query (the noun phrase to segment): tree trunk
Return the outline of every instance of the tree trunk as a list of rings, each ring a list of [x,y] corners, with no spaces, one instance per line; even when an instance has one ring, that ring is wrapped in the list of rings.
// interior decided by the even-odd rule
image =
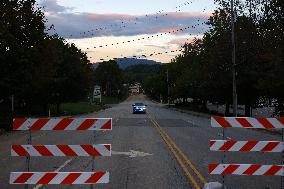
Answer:
[[[251,107],[250,103],[246,103],[245,106],[245,115],[246,117],[250,117],[251,115]]]
[[[43,112],[48,114],[48,104],[46,103],[45,102],[42,106]]]
[[[57,102],[56,107],[57,114],[60,114],[60,103],[58,103]]]
[[[202,103],[202,111],[206,112],[207,110],[207,100],[203,100]]]
[[[227,101],[225,107],[225,116],[229,116],[230,112],[230,105]]]

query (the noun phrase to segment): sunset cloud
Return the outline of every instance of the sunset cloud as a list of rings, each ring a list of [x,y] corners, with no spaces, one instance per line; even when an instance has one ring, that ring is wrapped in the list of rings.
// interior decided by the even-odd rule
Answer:
[[[168,42],[167,44],[178,45],[178,46],[182,46],[186,43],[190,43],[194,41],[194,39],[198,38],[202,38],[204,36],[202,35],[194,35],[196,36],[191,36],[187,38],[177,38]]]
[[[146,58],[165,63],[169,62],[172,58],[180,53],[181,46],[187,42],[191,42],[196,37],[202,37],[204,32],[209,28],[205,23],[211,15],[211,13],[206,12],[204,8],[198,12],[195,7],[192,7],[191,12],[184,12],[168,9],[159,13],[153,11],[149,11],[149,7],[145,6],[137,12],[134,7],[128,7],[128,10],[123,7],[122,3],[118,3],[116,7],[111,7],[118,2],[108,2],[100,0],[83,0],[79,1],[75,0],[39,0],[39,7],[44,7],[44,11],[47,21],[47,28],[54,24],[54,30],[47,31],[51,34],[56,34],[67,39],[67,41],[73,43],[83,51],[87,53],[88,57],[91,62],[100,62],[102,59],[107,60],[113,58],[117,58],[147,55],[161,53],[157,55]],[[92,3],[98,5],[98,7],[92,7],[90,10],[86,3]],[[156,6],[157,10],[161,6],[157,4]]]
[[[198,34],[202,28],[206,28],[206,26],[202,24],[207,20],[210,14],[206,13],[182,13],[172,12],[164,13],[163,16],[151,15],[133,15],[123,14],[107,13],[103,14],[89,13],[79,13],[70,11],[73,7],[64,7],[58,4],[56,0],[45,1],[44,6],[46,10],[45,14],[49,25],[54,24],[57,33],[64,38],[85,38],[103,36],[131,36],[145,34],[151,34],[170,31],[188,26],[193,27],[188,30],[182,32],[178,32],[177,34],[186,33]]]

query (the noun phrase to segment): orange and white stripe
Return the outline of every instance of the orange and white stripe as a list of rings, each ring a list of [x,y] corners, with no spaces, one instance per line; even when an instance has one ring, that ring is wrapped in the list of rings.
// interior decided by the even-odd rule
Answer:
[[[214,127],[222,127],[229,128],[233,127],[240,128],[259,128],[274,129],[278,128],[279,129],[284,129],[284,118],[262,118],[242,117],[222,117],[214,116],[216,117],[211,117],[211,126]]]
[[[109,172],[12,172],[10,175],[10,184],[30,184],[57,185],[68,185],[85,184],[89,184],[87,185],[94,184],[105,183],[109,183]]]
[[[100,144],[96,145],[12,145],[11,150],[11,156],[64,156],[111,156],[111,145],[109,144]]]
[[[243,152],[284,152],[284,142],[274,141],[244,141],[224,140],[211,140],[209,146],[210,144],[210,150],[212,151],[216,151]]]
[[[282,165],[267,165],[249,164],[209,164],[208,172],[209,174],[222,175],[257,175],[276,176],[284,176],[284,166]]]
[[[17,118],[13,120],[13,130],[29,130],[33,131],[38,130],[53,130],[57,131],[64,130],[111,130],[112,128],[112,119],[110,118],[38,118]]]

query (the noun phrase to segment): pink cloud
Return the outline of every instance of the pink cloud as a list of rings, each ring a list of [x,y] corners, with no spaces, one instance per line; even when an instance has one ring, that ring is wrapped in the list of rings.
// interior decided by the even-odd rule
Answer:
[[[172,32],[177,30],[178,29],[180,28],[176,28],[172,27],[173,28],[162,28],[155,31],[158,32],[162,33],[167,32],[168,33],[169,32],[173,33]]]
[[[212,17],[212,13],[197,13],[183,12],[179,13],[173,12],[169,12],[167,16],[170,18],[175,19],[179,19],[194,18],[200,18],[205,19],[210,17],[211,15]]]
[[[175,39],[167,43],[170,44],[175,44],[181,46],[179,45],[183,45],[187,42],[188,42],[187,38],[177,38],[179,39]]]
[[[135,18],[136,17],[131,15],[125,14],[98,14],[92,13],[88,13],[87,12],[86,17],[89,19],[93,21],[111,20],[118,20],[122,19],[127,20],[134,20]]]
[[[203,36],[201,35],[199,36],[192,36],[188,38],[181,38],[175,39],[167,43],[168,44],[172,44],[181,46],[185,44],[185,43],[189,43],[193,42],[196,38],[200,38]]]

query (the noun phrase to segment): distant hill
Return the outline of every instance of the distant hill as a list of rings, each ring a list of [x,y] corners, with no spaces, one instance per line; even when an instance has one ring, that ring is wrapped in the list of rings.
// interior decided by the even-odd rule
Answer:
[[[128,67],[136,65],[158,65],[162,63],[154,61],[153,60],[141,59],[124,58],[120,59],[117,59],[116,61],[121,69],[126,69]],[[94,65],[93,63],[93,68],[96,69],[98,67],[99,63],[95,63]]]
[[[159,73],[163,65],[164,64],[150,64],[152,65],[144,64],[136,64],[138,65],[134,65],[128,66],[125,70],[125,72],[131,73],[131,72],[136,74],[139,73],[143,73],[147,74],[154,73]]]

